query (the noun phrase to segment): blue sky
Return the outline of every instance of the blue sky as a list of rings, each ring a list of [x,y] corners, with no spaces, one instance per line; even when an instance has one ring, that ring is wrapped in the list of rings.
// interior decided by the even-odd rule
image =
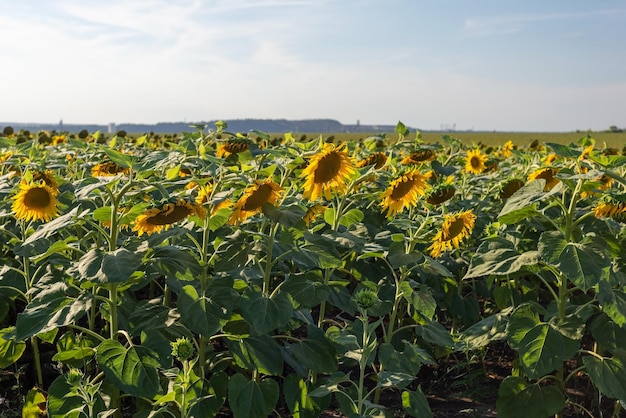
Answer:
[[[612,125],[626,128],[626,3],[621,0],[586,1],[574,0],[286,0],[112,0],[2,1],[0,17],[0,121],[4,122],[125,123],[145,123],[247,118],[334,118],[343,123],[394,124],[399,120],[414,128],[429,130],[455,126],[457,130],[544,131],[603,130]]]

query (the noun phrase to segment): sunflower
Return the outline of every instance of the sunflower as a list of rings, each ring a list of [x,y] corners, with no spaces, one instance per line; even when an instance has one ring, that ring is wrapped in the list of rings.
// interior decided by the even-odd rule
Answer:
[[[582,160],[587,159],[590,154],[591,156],[591,154],[594,149],[594,145],[593,144],[584,148],[584,149],[581,154],[578,158],[578,160]]]
[[[443,183],[437,186],[431,190],[427,198],[426,197],[426,202],[432,205],[439,205],[446,202],[454,196],[456,190],[452,184]]]
[[[549,165],[556,161],[558,157],[557,154],[553,153],[551,153],[547,155],[542,161],[545,165]]]
[[[216,156],[221,158],[225,158],[231,155],[240,153],[245,151],[249,149],[249,143],[247,140],[239,139],[234,139],[221,143],[218,147],[216,152]]]
[[[428,248],[431,252],[432,257],[439,257],[443,251],[452,250],[453,247],[458,249],[461,241],[472,233],[476,216],[469,210],[467,211],[455,214],[445,215],[441,230],[436,235],[431,246]]]
[[[345,144],[337,147],[330,143],[325,143],[322,151],[312,157],[307,167],[303,169],[302,176],[306,178],[304,189],[303,198],[313,201],[322,195],[328,200],[331,198],[331,191],[335,193],[345,193],[347,190],[347,180],[352,176],[357,173],[354,162],[344,149]]]
[[[58,191],[47,185],[42,181],[37,183],[20,184],[18,193],[13,198],[12,210],[17,218],[27,220],[40,220],[47,222],[58,215],[57,198]]]
[[[58,194],[58,185],[51,171],[50,170],[42,171],[37,170],[32,173],[32,180],[35,182],[43,182]],[[25,183],[24,181],[21,183]]]
[[[520,179],[514,178],[505,182],[502,186],[499,196],[501,200],[507,199],[513,195],[517,190],[524,186],[524,181]]]
[[[183,199],[179,199],[177,203],[166,203],[161,206],[148,209],[142,214],[137,217],[134,222],[133,231],[137,231],[139,236],[145,233],[150,234],[167,229],[173,224],[189,216],[194,214],[201,218],[206,217],[206,210],[200,206],[187,201]]]
[[[93,177],[109,176],[113,176],[117,174],[128,174],[129,172],[128,168],[124,168],[113,162],[109,161],[95,165],[91,170],[91,173]]]
[[[357,167],[360,168],[368,166],[373,165],[375,169],[380,169],[386,164],[387,158],[386,154],[381,152],[377,152],[370,155],[356,164]]]
[[[405,208],[416,205],[419,196],[424,196],[427,185],[427,177],[419,172],[418,169],[414,168],[406,172],[391,182],[389,186],[381,195],[381,201],[380,206],[387,211],[387,217],[400,212]]]
[[[402,165],[412,165],[426,162],[434,160],[436,156],[435,152],[431,149],[423,148],[412,152],[411,151],[410,155],[402,159],[401,162]]]
[[[608,189],[613,185],[614,179],[604,174],[596,179],[594,183],[599,184],[593,189],[595,190],[590,190],[581,192],[581,197],[584,198],[589,197],[593,195],[598,191],[603,191]]]
[[[314,205],[308,209],[303,218],[303,220],[308,228],[309,224],[310,226],[311,221],[315,220],[320,214],[324,213],[324,211],[328,208],[325,206],[320,204],[316,204]]]
[[[598,202],[597,206],[593,210],[594,214],[596,218],[610,217],[612,218],[616,217],[621,218],[626,211],[626,195],[616,195],[618,196],[604,195]]]
[[[233,212],[228,221],[229,224],[235,225],[243,221],[256,213],[261,211],[264,203],[269,203],[273,204],[277,202],[280,197],[280,192],[284,189],[269,179],[265,181],[257,181],[246,190],[236,203]]]
[[[465,171],[474,174],[479,174],[483,172],[486,168],[487,156],[481,153],[479,149],[468,150],[467,154],[465,167]]]
[[[535,171],[528,176],[529,181],[533,181],[539,179],[543,179],[547,182],[544,187],[544,191],[548,191],[557,185],[560,181],[558,178],[554,177],[559,170],[553,168],[547,167],[549,168],[543,168]]]
[[[502,153],[504,158],[507,158],[511,156],[512,155],[512,151],[516,148],[511,140],[509,140],[503,145],[502,149]]]
[[[67,142],[66,137],[65,135],[53,135],[52,138],[52,145],[56,146],[57,145]]]

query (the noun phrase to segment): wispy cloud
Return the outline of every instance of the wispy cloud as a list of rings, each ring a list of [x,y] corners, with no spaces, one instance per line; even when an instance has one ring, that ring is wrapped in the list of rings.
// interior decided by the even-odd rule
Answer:
[[[626,13],[626,9],[606,9],[584,12],[545,13],[543,14],[520,14],[493,16],[488,16],[470,17],[465,20],[464,28],[467,32],[478,35],[505,34],[515,33],[524,29],[529,25],[533,23],[545,21],[587,19],[591,17],[601,17],[599,16],[613,17],[617,15],[622,15]]]

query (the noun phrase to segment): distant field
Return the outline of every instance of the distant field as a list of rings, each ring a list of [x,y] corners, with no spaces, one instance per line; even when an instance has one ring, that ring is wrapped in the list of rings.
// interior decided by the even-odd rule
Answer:
[[[525,146],[537,139],[540,143],[551,142],[564,144],[575,143],[580,138],[584,137],[588,134],[596,140],[596,147],[601,148],[605,146],[620,148],[626,146],[626,132],[566,132],[562,133],[520,132],[422,132],[422,138],[424,143],[433,143],[441,141],[442,135],[447,135],[462,140],[464,144],[470,145],[479,143],[494,146],[500,145],[509,140],[518,146]],[[379,133],[323,133],[321,135],[325,138],[333,136],[337,142],[347,141],[354,141],[372,136],[382,135]],[[321,133],[306,133],[305,135],[309,138],[317,137]],[[397,133],[386,133],[387,137],[397,136]],[[415,138],[415,131],[412,131],[409,136]],[[282,133],[276,133],[272,136],[277,136],[282,135]],[[293,136],[303,135],[301,132]]]

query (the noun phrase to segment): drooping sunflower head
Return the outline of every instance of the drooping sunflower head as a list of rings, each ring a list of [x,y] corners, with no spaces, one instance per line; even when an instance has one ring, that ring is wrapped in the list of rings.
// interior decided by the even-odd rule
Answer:
[[[358,172],[352,159],[345,150],[345,144],[337,147],[330,143],[325,143],[322,151],[312,157],[307,167],[303,169],[302,175],[305,179],[303,198],[313,201],[323,194],[327,200],[331,200],[331,193],[345,193],[347,190],[347,183],[350,178]]]
[[[216,156],[220,158],[225,158],[229,156],[234,154],[238,154],[245,151],[249,149],[249,141],[246,139],[239,138],[235,139],[231,139],[227,141],[223,142],[219,144],[216,152]]]
[[[456,248],[458,249],[462,240],[471,235],[474,225],[476,217],[470,210],[454,214],[445,215],[441,230],[437,232],[432,245],[428,248],[431,252],[431,256],[436,258],[440,256],[442,252]]]
[[[303,217],[303,220],[308,228],[309,224],[314,220],[327,209],[327,207],[321,204],[315,204],[308,209]]]
[[[36,170],[32,172],[32,182],[43,182],[58,194],[58,185],[53,175],[52,171],[48,170],[44,171]],[[23,179],[22,183],[27,183],[30,181],[24,181]]]
[[[405,172],[395,179],[391,181],[387,189],[381,195],[381,201],[380,206],[387,211],[387,216],[391,216],[400,212],[404,209],[416,205],[419,197],[424,195],[426,190],[428,177],[420,172],[416,167]]]
[[[412,165],[416,164],[423,163],[434,160],[436,156],[436,154],[434,150],[427,148],[421,148],[412,152],[401,160],[401,165]]]
[[[233,212],[228,221],[229,224],[236,225],[254,214],[262,211],[263,204],[267,203],[274,204],[280,199],[283,188],[275,182],[268,179],[262,182],[257,181],[246,189],[246,190],[236,203]]]
[[[554,176],[558,173],[558,170],[549,166],[548,168],[542,168],[532,173],[528,176],[529,181],[533,181],[539,179],[545,179],[546,183],[543,190],[547,192],[557,185],[561,181]]]
[[[370,155],[364,159],[357,162],[356,167],[360,168],[368,166],[373,165],[375,169],[379,169],[383,167],[387,160],[387,155],[382,152],[377,152]]]
[[[519,189],[524,186],[524,181],[518,178],[514,178],[508,180],[503,184],[498,197],[502,200],[505,200],[512,196]]]
[[[597,205],[594,207],[593,211],[596,218],[616,218],[621,219],[626,212],[626,194],[621,194],[619,195],[605,195],[598,199]]]
[[[136,218],[133,224],[133,231],[137,231],[139,236],[145,233],[150,234],[168,229],[172,225],[186,218],[191,215],[195,215],[201,218],[206,217],[206,210],[200,206],[180,198],[176,203],[166,203],[158,207],[154,207],[147,210]]]
[[[126,175],[130,173],[128,169],[120,166],[114,162],[110,161],[102,163],[96,165],[91,169],[91,173],[93,177],[109,176],[114,176],[118,174],[122,174]]]
[[[452,184],[447,183],[443,183],[431,189],[426,199],[426,202],[432,205],[439,205],[444,203],[452,198],[455,194],[456,190]]]
[[[465,167],[465,171],[474,174],[479,174],[483,172],[486,167],[486,163],[488,158],[487,155],[481,153],[480,149],[474,149],[467,152]]]
[[[59,211],[58,206],[58,202],[56,198],[58,191],[49,186],[45,182],[41,181],[37,183],[19,184],[19,190],[13,198],[12,210],[17,218],[27,220],[40,220],[47,222],[57,216]]]
[[[611,188],[614,181],[613,177],[610,177],[604,174],[598,178],[593,182],[588,184],[594,188],[592,189],[581,192],[581,197],[584,198],[592,196],[598,191],[605,191]]]

